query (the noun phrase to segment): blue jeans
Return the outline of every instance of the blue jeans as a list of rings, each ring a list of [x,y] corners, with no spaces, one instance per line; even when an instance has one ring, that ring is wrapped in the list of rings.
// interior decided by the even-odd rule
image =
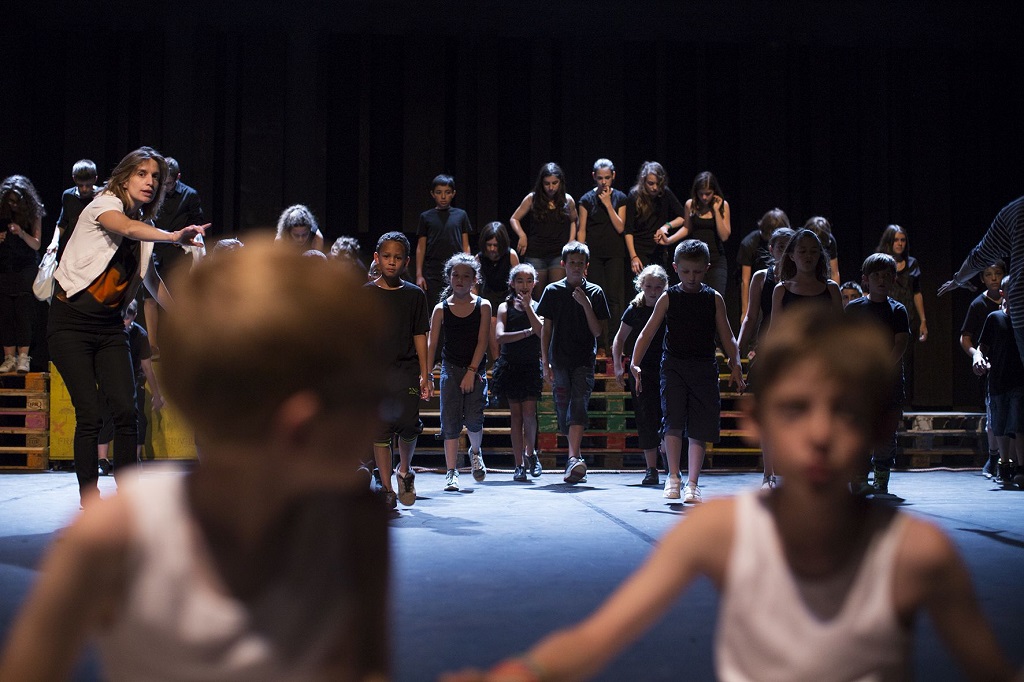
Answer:
[[[587,408],[594,385],[594,365],[589,365],[569,369],[558,367],[553,367],[553,396],[556,409],[559,432],[568,436],[570,426],[581,425],[586,428],[588,421]]]

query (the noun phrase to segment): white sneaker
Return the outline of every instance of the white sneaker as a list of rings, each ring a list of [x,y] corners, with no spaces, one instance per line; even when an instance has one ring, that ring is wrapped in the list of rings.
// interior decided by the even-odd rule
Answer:
[[[26,354],[20,354],[17,359],[15,371],[20,374],[25,374],[30,372],[30,362],[31,358]]]
[[[691,483],[687,483],[683,492],[683,502],[686,503],[698,504],[702,502],[702,495],[699,486]]]
[[[585,462],[582,458],[569,457],[563,479],[565,483],[574,484],[586,481],[587,469]]]
[[[482,455],[480,450],[475,451],[470,448],[469,455],[473,478],[478,482],[484,480],[487,472]]]
[[[6,356],[2,364],[0,364],[0,373],[9,373],[14,372],[15,368],[17,364],[17,356],[10,355]]]
[[[444,491],[459,491],[460,487],[458,482],[459,476],[457,469],[448,469],[446,475]]]
[[[675,476],[669,475],[666,479],[664,487],[663,497],[667,499],[680,499],[680,480]]]

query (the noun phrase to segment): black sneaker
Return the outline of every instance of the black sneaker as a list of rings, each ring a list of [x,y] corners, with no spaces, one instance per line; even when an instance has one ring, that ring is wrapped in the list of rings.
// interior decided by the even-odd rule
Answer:
[[[641,483],[642,486],[660,486],[659,473],[657,468],[647,468],[645,475]]]
[[[536,478],[542,475],[543,469],[538,456],[535,452],[534,454],[525,456],[525,467],[532,477]]]
[[[516,466],[514,470],[513,477],[513,481],[522,482],[527,482],[527,476],[525,468],[522,466]]]

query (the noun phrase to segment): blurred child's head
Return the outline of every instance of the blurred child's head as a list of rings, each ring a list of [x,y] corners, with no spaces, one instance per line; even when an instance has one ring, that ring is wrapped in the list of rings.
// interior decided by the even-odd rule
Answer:
[[[862,264],[862,285],[868,296],[875,301],[885,300],[891,291],[897,272],[897,266],[896,261],[891,255],[883,253],[875,253],[868,256]]]
[[[435,202],[435,208],[443,210],[449,208],[456,194],[455,181],[451,175],[443,174],[439,174],[433,179],[431,187],[431,195]]]
[[[909,254],[909,245],[906,231],[898,225],[892,224],[886,227],[876,248],[876,252],[884,253],[892,256],[897,260],[904,260]]]
[[[485,224],[481,231],[478,242],[478,249],[479,253],[491,260],[496,261],[508,255],[510,248],[510,242],[507,230],[503,223],[496,221]]]
[[[461,252],[453,255],[444,263],[443,276],[446,287],[441,295],[442,300],[454,292],[458,293],[465,289],[469,289],[482,282],[479,261],[472,255]]]
[[[983,270],[980,276],[982,283],[990,293],[995,294],[1000,290],[1001,283],[1003,278],[1006,274],[1006,267],[1002,260],[997,260]]]
[[[566,278],[568,282],[573,285],[577,285],[582,281],[586,274],[590,256],[589,248],[586,244],[573,240],[563,246],[561,257],[561,262],[566,271]]]
[[[561,209],[565,203],[566,198],[565,177],[564,173],[558,164],[550,162],[541,167],[533,191],[534,195],[533,212],[543,212],[547,210],[549,201],[554,202],[555,209]]]
[[[709,171],[700,172],[695,178],[691,190],[691,210],[701,209],[706,210],[711,207],[714,196],[724,197],[723,193],[715,176]],[[724,214],[724,204],[718,209]]]
[[[326,255],[321,251],[317,249],[308,249],[303,252],[303,256],[310,258],[326,260],[328,259]]]
[[[893,400],[896,373],[891,360],[891,342],[873,319],[845,315],[827,306],[793,306],[772,320],[772,327],[758,346],[758,370],[752,377],[752,396],[744,405],[745,427],[773,452],[777,474],[798,476],[816,486],[845,487],[852,474],[864,466],[871,444],[895,425],[896,406]]]
[[[669,278],[667,272],[661,265],[652,264],[645,267],[634,279],[634,287],[638,294],[633,300],[633,305],[639,307],[653,304],[668,286]]]
[[[310,209],[303,204],[296,204],[285,209],[279,217],[276,234],[278,239],[299,245],[309,244],[313,234],[318,231],[318,225]]]
[[[841,285],[840,290],[842,300],[844,308],[852,301],[864,296],[861,286],[856,282],[851,280],[846,282]]]
[[[527,293],[531,293],[535,285],[537,277],[537,272],[534,266],[527,262],[522,262],[510,269],[508,287],[509,285],[509,300],[513,300],[516,295]]]
[[[89,197],[93,194],[96,183],[98,179],[98,171],[95,162],[89,159],[81,159],[74,164],[72,170],[72,179],[78,190],[79,195],[83,198]]]
[[[773,208],[765,213],[759,220],[757,224],[760,234],[763,240],[769,240],[776,230],[783,228],[790,228],[790,222],[787,215],[780,208]]]
[[[330,248],[330,257],[338,259],[345,259],[357,262],[361,262],[360,248],[358,240],[350,236],[342,236],[337,238]]]
[[[797,231],[787,244],[779,271],[779,280],[784,281],[790,279],[796,275],[798,271],[802,271],[825,283],[829,278],[831,270],[828,255],[822,247],[822,243],[814,231],[804,228]]]
[[[678,244],[674,252],[673,267],[679,279],[683,290],[692,293],[700,290],[703,279],[710,265],[710,252],[708,246],[703,241],[695,239],[687,239]]]
[[[225,251],[231,251],[242,248],[244,245],[241,241],[235,238],[225,238],[217,241],[213,247],[213,253],[219,253]]]
[[[378,273],[387,279],[393,279],[399,277],[402,271],[407,265],[409,260],[410,244],[408,239],[402,232],[392,231],[383,234],[378,240],[373,257],[374,264]]]
[[[310,438],[346,432],[345,447],[322,453],[329,461],[348,468],[370,447],[386,380],[378,351],[383,339],[379,312],[349,270],[320,259],[303,258],[297,251],[277,248],[261,238],[241,249],[222,252],[214,259],[199,263],[175,291],[175,302],[161,326],[163,375],[167,393],[193,426],[199,439],[211,445],[265,444],[278,427],[303,426]],[[279,362],[282,353],[288,353],[288,363]]]

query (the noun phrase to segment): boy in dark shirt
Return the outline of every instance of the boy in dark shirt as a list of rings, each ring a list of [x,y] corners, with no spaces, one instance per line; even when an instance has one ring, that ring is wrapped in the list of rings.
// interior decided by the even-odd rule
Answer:
[[[56,249],[58,262],[62,255],[65,247],[83,210],[92,200],[97,189],[96,184],[98,177],[96,164],[87,158],[78,161],[73,165],[72,178],[75,186],[64,191],[61,198],[61,212],[57,220],[55,233],[47,251]]]
[[[999,457],[996,478],[1006,486],[1011,486],[1024,455],[1024,366],[1021,361],[1011,320],[1007,312],[1006,290],[1009,285],[1009,278],[1004,276],[1001,286],[1002,301],[999,310],[990,313],[986,319],[977,345],[972,354],[974,372],[979,375],[987,374],[989,378],[988,387],[992,432],[998,441]]]
[[[578,241],[587,244],[590,254],[587,274],[591,281],[601,287],[607,297],[611,319],[620,320],[624,309],[626,260],[626,248],[623,235],[625,223],[627,198],[626,194],[612,187],[615,177],[615,166],[609,159],[601,158],[594,163],[592,176],[597,185],[578,200],[579,218]],[[609,345],[607,323],[603,322],[598,346],[602,353],[607,352]]]
[[[865,260],[862,267],[862,285],[868,294],[846,305],[846,311],[851,314],[873,317],[892,338],[892,361],[898,376],[893,397],[894,409],[898,409],[903,404],[904,396],[902,358],[909,342],[910,334],[909,317],[905,306],[889,297],[897,272],[897,266],[893,257],[883,253],[874,253]],[[894,429],[891,437],[885,445],[878,445],[873,449],[871,461],[874,472],[874,486],[867,486],[867,475],[854,481],[855,492],[888,495],[888,485],[892,466],[895,461],[897,434]]]
[[[417,230],[416,267],[416,285],[424,291],[431,307],[437,303],[444,287],[443,268],[449,258],[457,252],[471,253],[469,237],[472,227],[466,211],[450,205],[456,194],[454,177],[442,174],[435,177],[432,184],[431,194],[436,206],[421,213]]]
[[[581,450],[582,437],[588,423],[587,407],[594,384],[594,365],[596,357],[596,338],[601,333],[601,320],[608,320],[610,315],[606,297],[601,287],[585,280],[589,258],[588,246],[572,240],[563,247],[561,261],[566,277],[545,287],[537,308],[537,315],[544,319],[541,349],[542,367],[546,378],[552,385],[559,429],[567,437],[569,454],[563,481],[570,484],[585,482],[587,469]]]
[[[960,345],[973,361],[976,344],[988,315],[998,310],[1002,301],[1001,282],[1006,273],[1005,263],[997,261],[982,271],[980,278],[986,290],[979,294],[970,305],[961,330]],[[981,471],[986,478],[992,478],[996,472],[996,467],[999,457],[999,445],[991,430],[992,422],[987,385],[987,378],[983,378],[981,386],[986,413],[986,431],[988,443],[988,457]]]
[[[419,401],[429,399],[432,394],[433,383],[427,360],[428,307],[423,291],[412,284],[401,279],[401,272],[408,265],[410,244],[401,232],[387,232],[379,238],[373,258],[380,275],[364,286],[373,292],[388,326],[392,330],[378,354],[390,369],[391,411],[384,419],[384,430],[374,442],[374,459],[379,472],[384,500],[389,507],[396,508],[398,500],[407,506],[414,504],[416,497],[411,461],[422,426],[419,416]],[[396,473],[398,496],[391,487],[392,460],[391,442],[397,434],[399,441],[399,467]]]

